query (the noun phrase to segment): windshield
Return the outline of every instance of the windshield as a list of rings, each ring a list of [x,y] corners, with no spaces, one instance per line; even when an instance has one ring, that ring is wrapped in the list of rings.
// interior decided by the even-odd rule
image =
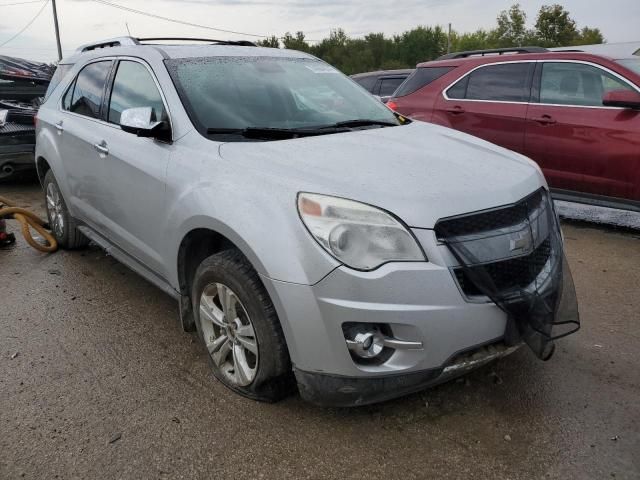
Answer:
[[[638,59],[623,59],[616,61],[619,63],[629,69],[640,75],[640,58]]]
[[[203,134],[223,130],[255,128],[292,129],[316,128],[354,120],[368,120],[399,125],[398,121],[392,112],[358,85],[340,72],[322,61],[305,58],[253,57],[209,57],[190,59],[175,59],[165,61],[171,76],[195,126]]]

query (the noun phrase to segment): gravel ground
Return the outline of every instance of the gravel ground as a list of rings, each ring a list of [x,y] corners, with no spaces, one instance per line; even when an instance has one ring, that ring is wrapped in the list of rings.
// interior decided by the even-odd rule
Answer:
[[[180,332],[175,302],[97,248],[44,256],[29,248],[22,239],[12,248],[0,252],[0,479],[40,478],[349,478],[528,479],[533,478],[640,479],[640,233],[618,232],[606,228],[563,223],[564,235],[579,299],[583,325],[581,332],[560,341],[554,359],[543,364],[525,349],[460,379],[424,392],[382,404],[356,409],[320,409],[305,403],[296,396],[270,406],[238,397],[212,379],[204,352],[193,335]],[[41,195],[37,184],[0,185],[0,193],[41,212]]]

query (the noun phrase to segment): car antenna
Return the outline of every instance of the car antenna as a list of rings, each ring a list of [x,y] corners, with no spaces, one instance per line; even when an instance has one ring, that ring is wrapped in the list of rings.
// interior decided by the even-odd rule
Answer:
[[[127,32],[129,36],[132,36],[128,25],[128,22],[125,22],[125,27],[126,25]]]

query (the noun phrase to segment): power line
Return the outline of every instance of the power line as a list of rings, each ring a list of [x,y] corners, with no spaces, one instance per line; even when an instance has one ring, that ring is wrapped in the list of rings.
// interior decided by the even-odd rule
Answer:
[[[98,3],[113,7],[133,13],[167,21],[174,23],[200,28],[226,33],[262,38],[268,38],[271,37],[267,35],[253,34],[223,29],[209,26],[190,22],[175,19],[135,9],[103,0],[92,0]]]
[[[31,26],[31,25],[40,15],[43,11],[46,6],[49,2],[49,0],[45,0],[42,5],[40,9],[32,19],[19,31],[13,36],[1,44],[0,43],[0,47],[2,47],[16,38]]]

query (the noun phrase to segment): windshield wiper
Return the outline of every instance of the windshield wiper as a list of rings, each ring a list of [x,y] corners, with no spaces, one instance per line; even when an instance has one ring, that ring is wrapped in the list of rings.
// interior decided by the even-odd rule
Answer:
[[[400,124],[393,122],[380,120],[370,119],[355,119],[351,120],[343,121],[323,127],[328,129],[333,128],[351,128],[369,126],[397,126]]]
[[[345,127],[330,126],[326,128],[282,128],[260,127],[234,128],[207,128],[207,135],[238,135],[246,138],[255,139],[287,139],[308,136],[325,135],[349,130]]]

